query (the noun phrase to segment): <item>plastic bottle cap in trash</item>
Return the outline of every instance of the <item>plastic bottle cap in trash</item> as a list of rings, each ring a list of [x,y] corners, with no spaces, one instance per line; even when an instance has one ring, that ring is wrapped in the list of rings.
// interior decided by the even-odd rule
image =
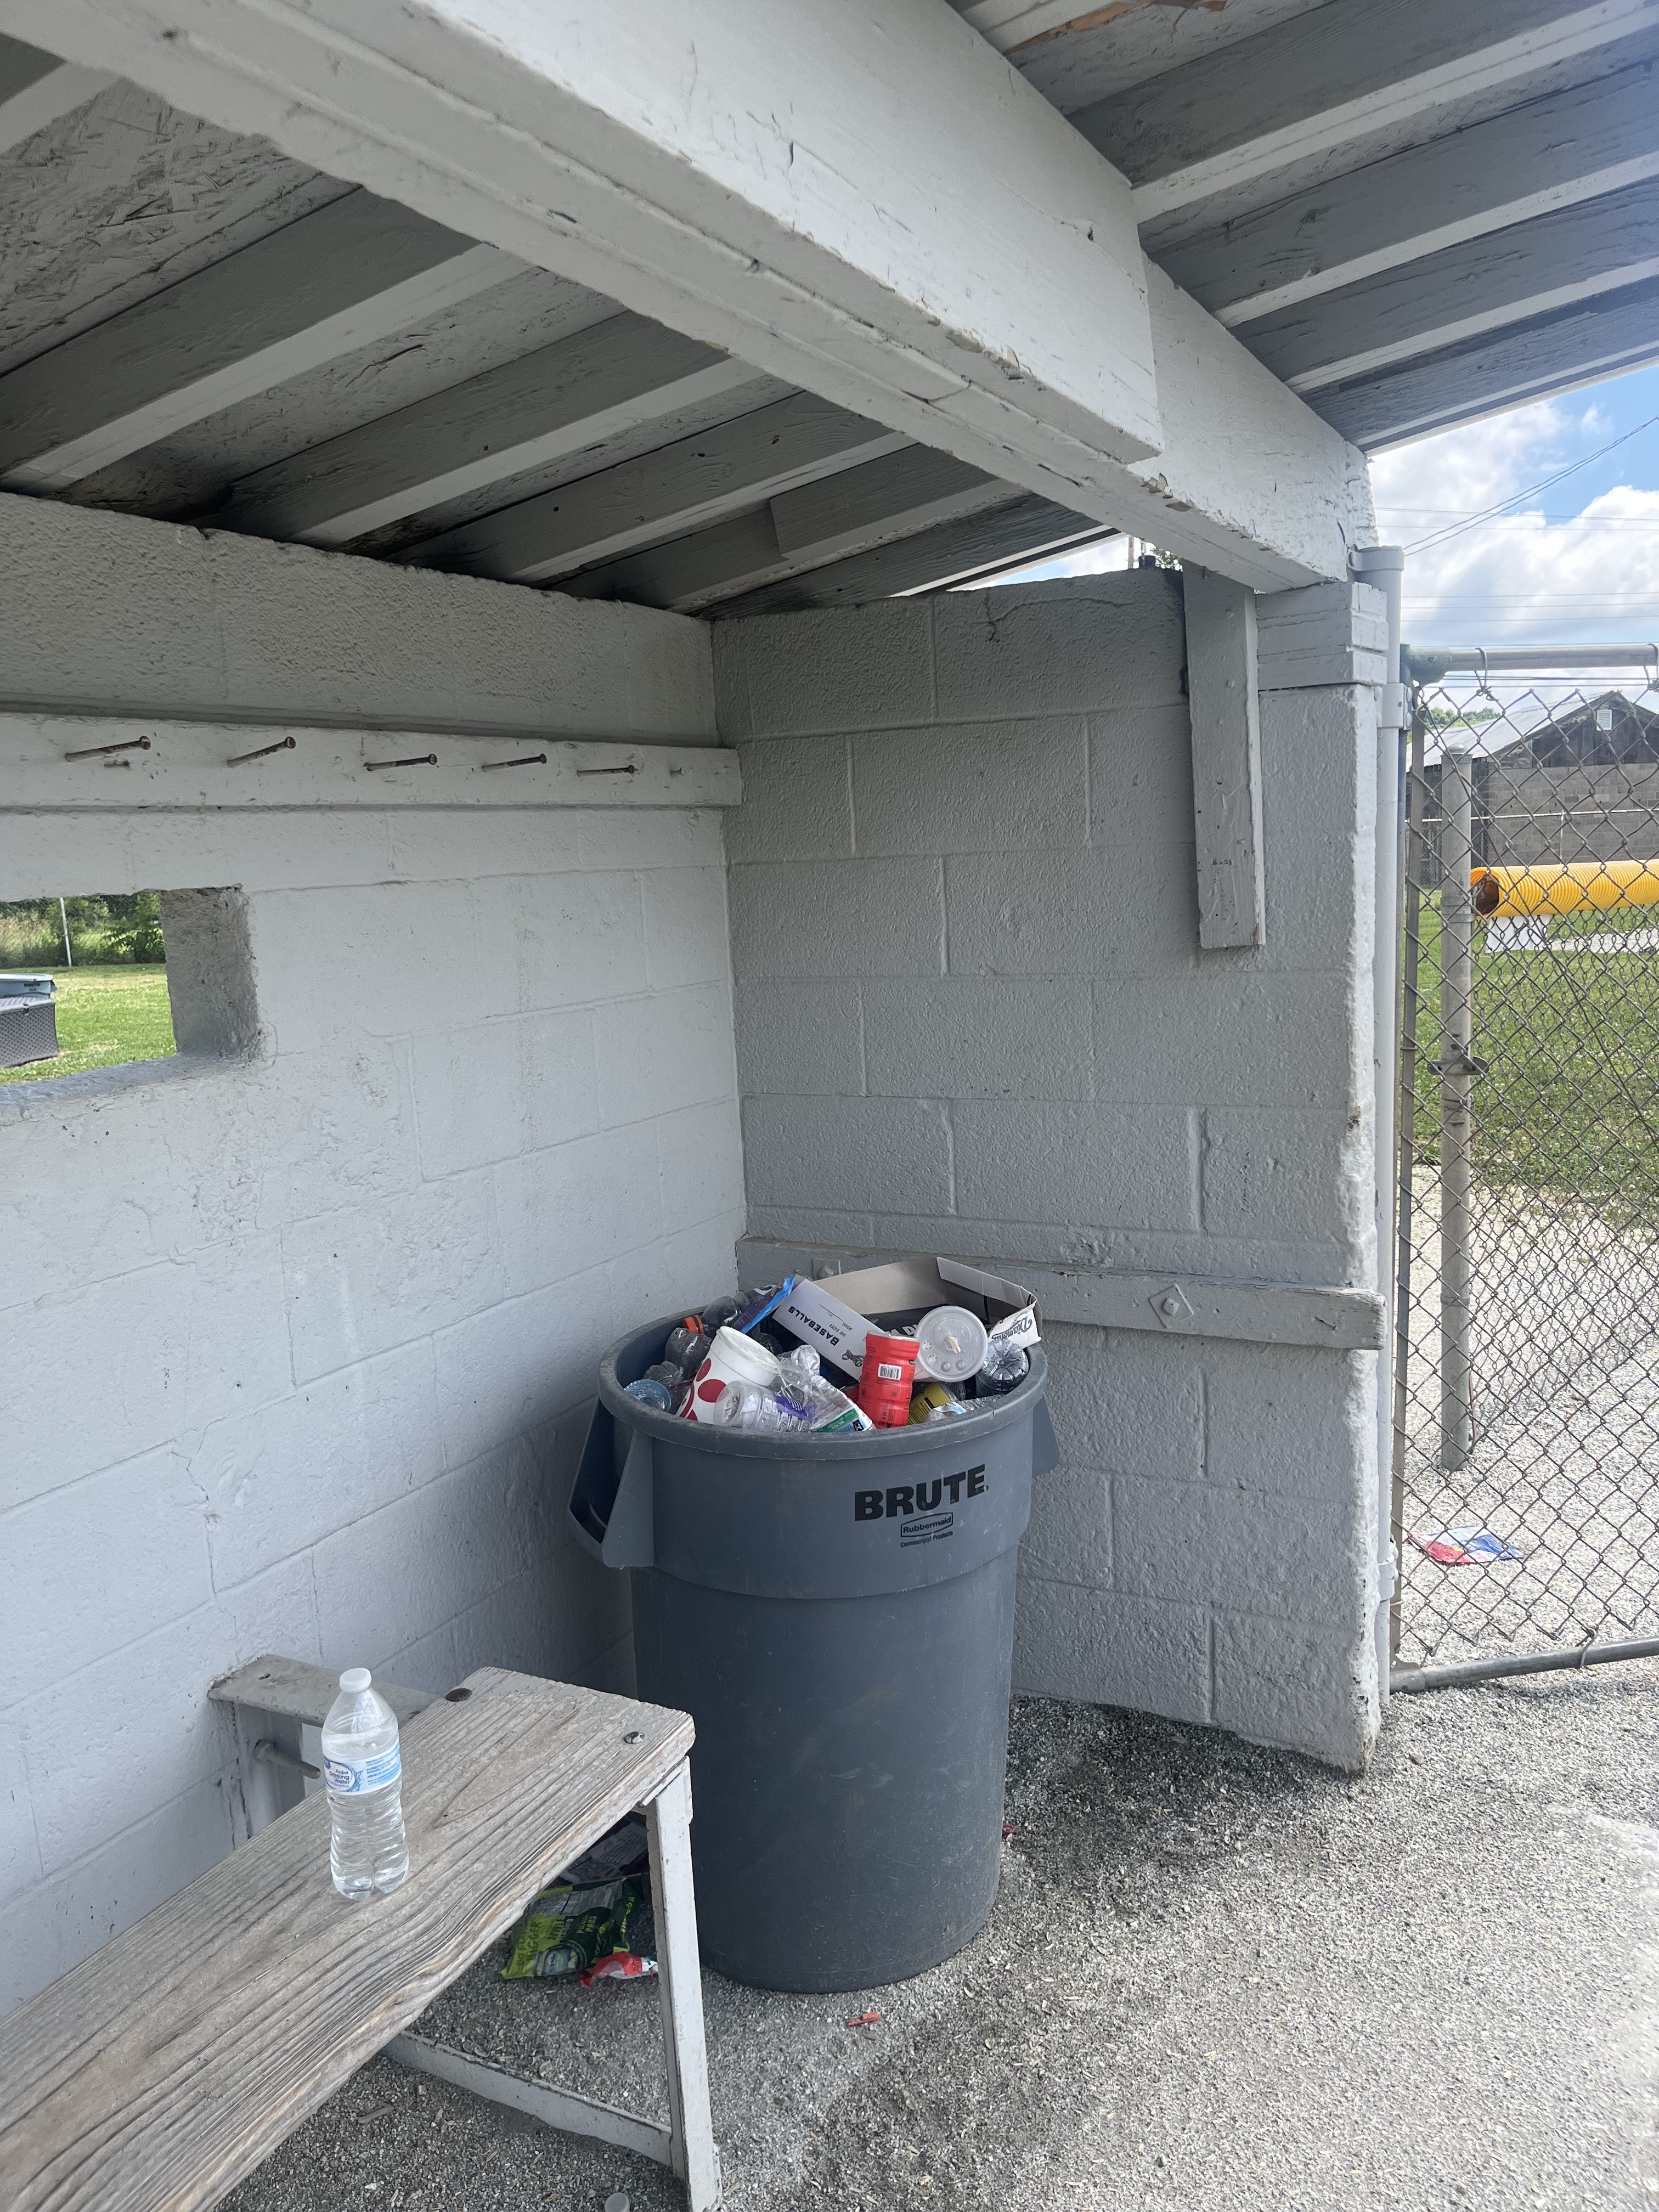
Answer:
[[[341,1691],[349,1695],[358,1695],[367,1691],[371,1686],[372,1676],[370,1670],[359,1667],[347,1669],[339,1675],[338,1683]]]
[[[962,1382],[976,1374],[984,1363],[988,1343],[988,1331],[978,1317],[964,1308],[947,1305],[935,1308],[924,1316],[917,1329],[917,1369],[935,1380]]]

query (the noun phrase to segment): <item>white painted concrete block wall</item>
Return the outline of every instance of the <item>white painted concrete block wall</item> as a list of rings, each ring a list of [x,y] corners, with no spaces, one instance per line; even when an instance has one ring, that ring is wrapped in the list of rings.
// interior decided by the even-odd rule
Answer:
[[[726,825],[750,1237],[826,1252],[893,1247],[1238,1279],[1368,1286],[1375,1281],[1369,1091],[1375,693],[1345,683],[1263,696],[1267,939],[1257,951],[1199,950],[1181,581],[1150,572],[715,625],[716,688],[722,732],[741,748],[746,800]],[[1357,1764],[1374,1732],[1375,1357],[1058,1326],[1047,1335],[1065,1468],[1043,1483],[1024,1553],[1017,1681],[1029,1692],[1139,1706]]]
[[[239,886],[246,897],[261,1037],[255,1055],[0,1089],[0,1321],[10,1381],[0,1456],[0,2005],[15,2003],[220,1856],[229,1844],[229,1740],[204,1695],[212,1678],[265,1649],[441,1689],[485,1661],[626,1686],[626,1591],[564,1540],[563,1501],[597,1354],[631,1321],[730,1284],[742,1206],[720,830],[712,811],[399,810],[139,815],[104,804],[86,813],[0,814],[0,898],[136,887]],[[2,689],[94,709],[184,691],[198,711],[373,715],[394,678],[406,711],[447,684],[448,719],[708,744],[714,737],[707,630],[674,617],[594,607],[13,501],[0,502],[0,576],[30,603],[28,635],[9,625]],[[484,698],[454,686],[454,658],[489,667]],[[98,582],[123,616],[113,637],[100,613]]]

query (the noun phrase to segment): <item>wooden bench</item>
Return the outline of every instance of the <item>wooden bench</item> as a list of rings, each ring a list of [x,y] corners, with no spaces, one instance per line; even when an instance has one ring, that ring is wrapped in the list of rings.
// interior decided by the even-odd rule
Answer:
[[[719,2204],[718,2163],[710,2124],[689,1837],[690,1719],[685,1714],[489,1668],[413,1715],[404,1730],[404,1799],[411,1872],[392,1895],[355,1905],[337,1895],[329,1876],[329,1811],[320,1794],[283,1811],[223,1862],[0,2023],[0,2202],[8,2212],[186,2212],[215,2203],[377,2051],[560,2127],[599,2137],[665,2163],[686,2183],[692,2212]],[[672,2124],[668,2128],[405,2033],[428,2003],[514,1925],[538,1891],[632,1810],[647,1812]],[[336,1689],[332,1675],[271,1658],[214,1686],[218,1702],[289,1723],[320,1719]],[[297,1748],[275,1743],[276,1769],[296,1782]]]

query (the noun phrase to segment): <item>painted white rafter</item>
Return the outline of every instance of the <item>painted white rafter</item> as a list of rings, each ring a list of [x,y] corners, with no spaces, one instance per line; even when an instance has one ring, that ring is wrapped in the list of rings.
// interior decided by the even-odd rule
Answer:
[[[1231,329],[1529,220],[1597,199],[1659,176],[1659,138],[1651,122],[1659,82],[1659,48],[1640,65],[1530,101],[1499,115],[1309,186],[1272,205],[1164,250],[1152,238],[1150,248],[1176,282]]]
[[[807,0],[645,0],[616,9],[579,0],[432,0],[418,9],[329,0],[0,0],[0,22],[114,66],[173,100],[562,275],[1000,480],[1163,544],[1261,589],[1338,574],[1370,523],[1358,457],[1199,311],[1174,299],[1139,251],[1125,180],[943,0],[854,0],[829,13]]]
[[[503,282],[522,265],[491,246],[457,242],[459,249],[417,274],[377,289],[373,266],[362,269],[364,297],[334,313],[307,322],[302,297],[291,295],[299,327],[200,376],[185,377],[135,406],[121,407],[80,434],[50,442],[0,468],[0,489],[40,493],[64,490],[166,437],[328,362],[395,334]],[[163,294],[26,365],[16,375],[43,386],[62,379],[70,365],[59,357],[104,352],[114,376],[131,375],[127,325],[149,313],[155,321],[176,312],[173,294]],[[0,382],[0,408],[12,398],[9,379]],[[182,333],[175,328],[169,343],[182,353]],[[0,429],[0,452],[9,441],[9,433]],[[217,275],[223,264],[201,274]]]
[[[1373,135],[1410,125],[1424,115],[1528,78],[1659,25],[1659,0],[1328,0],[1328,4],[1152,79],[1149,83],[1079,112],[1072,120],[1132,178],[1136,220],[1143,223]]]

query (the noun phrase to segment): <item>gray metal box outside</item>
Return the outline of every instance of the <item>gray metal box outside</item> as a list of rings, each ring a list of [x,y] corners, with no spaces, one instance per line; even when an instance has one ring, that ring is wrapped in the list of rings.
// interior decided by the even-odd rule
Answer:
[[[51,975],[17,974],[0,974],[0,1067],[13,1068],[57,1058],[60,1050],[56,1030],[55,986]]]

